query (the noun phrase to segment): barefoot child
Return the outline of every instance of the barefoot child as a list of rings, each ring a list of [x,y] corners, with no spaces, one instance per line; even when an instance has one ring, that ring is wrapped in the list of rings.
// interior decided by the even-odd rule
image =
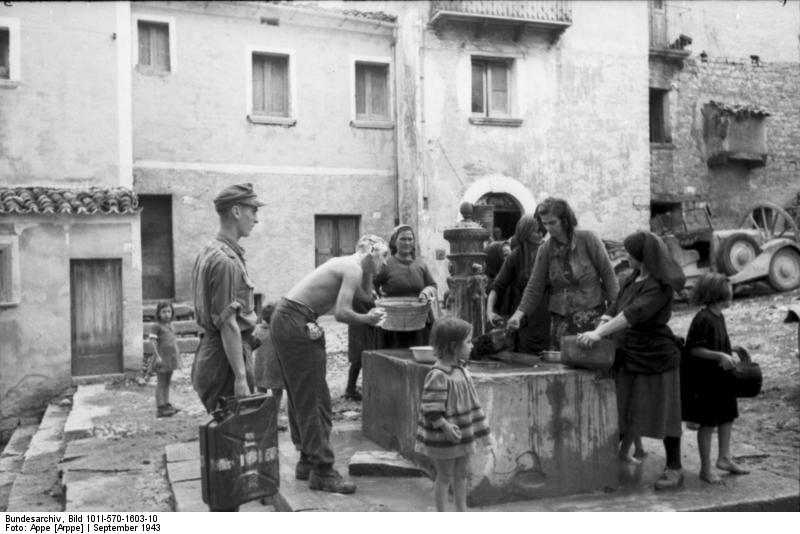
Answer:
[[[738,410],[733,370],[736,360],[731,355],[732,351],[722,310],[728,306],[732,298],[732,289],[726,277],[717,273],[703,275],[698,281],[693,293],[693,302],[704,306],[693,319],[686,340],[681,377],[683,409],[683,420],[698,425],[698,445],[701,463],[700,478],[711,484],[720,483],[720,478],[712,471],[710,459],[711,444],[714,428],[718,430],[718,453],[717,468],[735,474],[745,474],[749,472],[735,464],[730,458],[730,443],[733,420],[738,417]]]
[[[157,376],[157,382],[155,393],[157,412],[157,417],[170,417],[176,414],[179,410],[171,405],[169,401],[169,392],[171,377],[174,370],[178,368],[179,351],[172,323],[174,308],[170,302],[162,301],[156,307],[156,322],[153,326],[150,336],[154,349],[154,360],[153,367]]]
[[[426,377],[422,393],[419,419],[417,426],[415,450],[433,460],[436,469],[435,498],[437,511],[444,511],[445,498],[452,483],[457,511],[466,511],[466,496],[469,456],[475,450],[475,440],[489,435],[489,429],[469,372],[463,366],[462,362],[466,362],[472,349],[472,330],[470,324],[460,319],[449,317],[436,321],[431,332],[431,341],[437,361]]]

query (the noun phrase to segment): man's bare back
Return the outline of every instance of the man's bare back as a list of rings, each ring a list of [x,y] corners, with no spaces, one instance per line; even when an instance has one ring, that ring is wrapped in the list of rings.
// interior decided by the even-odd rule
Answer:
[[[340,292],[350,289],[351,293],[351,299],[362,277],[363,269],[355,256],[344,256],[330,259],[311,273],[307,275],[290,290],[286,297],[291,300],[307,305],[319,315],[323,315],[335,307]],[[351,288],[343,287],[343,280],[356,280],[356,284]]]

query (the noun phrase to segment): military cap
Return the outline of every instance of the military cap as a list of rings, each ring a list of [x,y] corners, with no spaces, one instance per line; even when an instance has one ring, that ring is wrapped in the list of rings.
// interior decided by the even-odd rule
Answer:
[[[224,189],[218,194],[214,200],[215,208],[220,208],[238,204],[246,205],[256,207],[264,206],[263,202],[259,201],[251,183],[244,183],[229,186]]]

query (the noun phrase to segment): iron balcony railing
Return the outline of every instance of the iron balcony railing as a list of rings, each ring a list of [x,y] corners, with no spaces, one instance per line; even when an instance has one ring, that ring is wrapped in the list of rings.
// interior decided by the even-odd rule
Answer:
[[[431,4],[431,22],[435,23],[440,20],[449,19],[471,19],[475,20],[486,19],[501,21],[512,21],[536,24],[566,27],[572,24],[572,0],[503,1],[494,1],[490,0],[474,1],[434,0]]]

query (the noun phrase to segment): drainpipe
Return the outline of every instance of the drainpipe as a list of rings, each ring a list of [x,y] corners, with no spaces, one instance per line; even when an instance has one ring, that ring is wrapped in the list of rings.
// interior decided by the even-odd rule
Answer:
[[[392,35],[392,50],[394,69],[394,81],[395,89],[394,93],[395,123],[395,181],[394,185],[395,201],[395,209],[394,226],[400,225],[400,178],[399,163],[400,147],[401,143],[400,138],[400,111],[399,100],[400,98],[398,68],[397,37],[398,24],[395,24]]]

